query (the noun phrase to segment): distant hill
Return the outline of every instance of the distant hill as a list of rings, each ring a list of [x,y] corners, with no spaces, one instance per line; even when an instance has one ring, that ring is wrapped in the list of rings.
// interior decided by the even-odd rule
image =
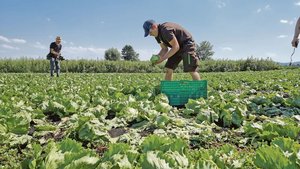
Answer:
[[[292,65],[295,66],[299,66],[300,68],[300,61],[296,61],[298,62],[292,62]],[[290,63],[289,62],[287,63],[283,63],[279,62],[277,63],[283,66],[289,66]]]

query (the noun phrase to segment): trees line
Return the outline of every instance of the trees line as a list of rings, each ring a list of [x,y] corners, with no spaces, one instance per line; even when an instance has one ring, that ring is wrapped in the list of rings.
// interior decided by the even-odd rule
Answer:
[[[154,66],[148,61],[127,61],[121,60],[117,61],[97,60],[70,60],[66,61],[61,61],[61,72],[82,73],[160,73],[164,71],[164,63]],[[221,72],[244,71],[259,71],[280,69],[283,67],[278,64],[270,59],[261,59],[250,57],[245,60],[205,60],[200,62],[199,72]],[[41,59],[34,59],[23,58],[19,59],[0,59],[0,73],[45,73],[49,72],[50,68],[49,61]],[[183,72],[182,62],[175,72]]]
[[[135,51],[131,45],[126,45],[122,48],[121,53],[120,53],[117,48],[110,48],[105,51],[104,58],[106,60],[114,61],[118,61],[122,59],[128,61],[139,61],[139,54],[136,52]],[[214,53],[213,49],[213,45],[208,41],[202,41],[201,43],[197,44],[196,45],[196,53],[198,57],[202,60],[211,60]]]

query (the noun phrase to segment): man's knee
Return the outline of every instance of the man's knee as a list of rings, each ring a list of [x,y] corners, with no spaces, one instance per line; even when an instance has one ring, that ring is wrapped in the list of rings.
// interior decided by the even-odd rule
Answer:
[[[168,68],[166,68],[165,72],[166,70],[166,74],[172,74],[173,72],[173,70]]]

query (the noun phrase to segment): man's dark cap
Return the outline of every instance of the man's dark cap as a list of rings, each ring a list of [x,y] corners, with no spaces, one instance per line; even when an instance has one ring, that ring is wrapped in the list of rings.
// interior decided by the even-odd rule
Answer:
[[[144,37],[147,37],[149,35],[149,31],[151,28],[151,27],[155,22],[155,21],[151,19],[146,21],[145,21],[143,25],[144,30],[145,32]]]

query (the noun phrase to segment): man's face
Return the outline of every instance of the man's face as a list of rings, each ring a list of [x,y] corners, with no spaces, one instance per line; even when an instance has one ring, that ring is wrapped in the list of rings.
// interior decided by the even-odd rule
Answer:
[[[56,38],[56,43],[59,44],[61,43],[61,39],[60,38]]]
[[[157,32],[157,26],[156,25],[152,25],[149,31],[149,35],[152,36],[156,37],[158,33]]]

